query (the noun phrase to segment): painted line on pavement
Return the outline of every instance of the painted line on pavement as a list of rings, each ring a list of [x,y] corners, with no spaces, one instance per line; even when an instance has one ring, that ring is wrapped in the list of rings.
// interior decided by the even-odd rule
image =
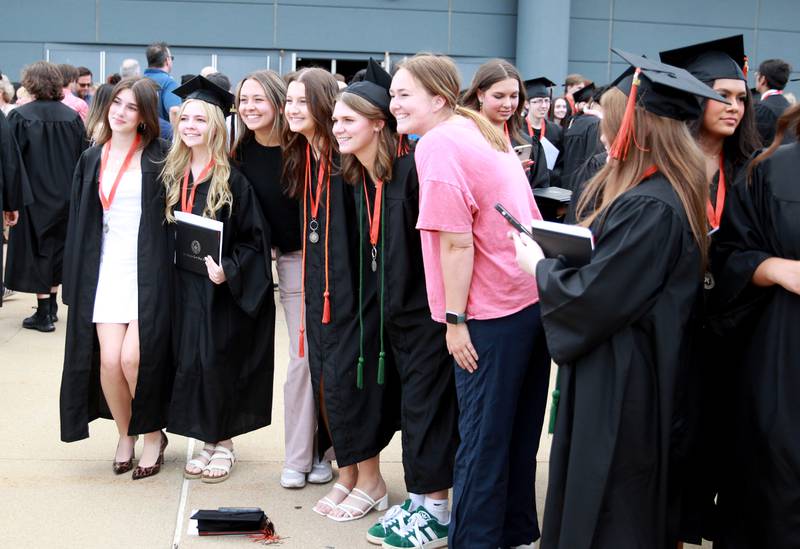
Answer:
[[[178,510],[177,512],[176,525],[173,538],[172,549],[178,549],[181,542],[183,521],[188,493],[189,479],[183,478],[180,500]],[[186,463],[192,458],[195,442],[193,438],[188,439]]]

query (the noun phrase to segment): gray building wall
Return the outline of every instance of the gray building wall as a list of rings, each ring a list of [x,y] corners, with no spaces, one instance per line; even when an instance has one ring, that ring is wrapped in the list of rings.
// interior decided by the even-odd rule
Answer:
[[[624,68],[610,56],[609,45],[655,57],[659,50],[743,32],[753,74],[761,60],[778,56],[792,63],[800,77],[800,0],[149,0],[28,0],[3,6],[0,24],[0,68],[17,81],[23,66],[38,59],[88,66],[98,78],[118,71],[122,59],[133,56],[145,67],[144,48],[151,41],[166,40],[176,56],[173,74],[196,73],[205,65],[214,65],[234,82],[251,70],[268,67],[286,73],[297,58],[341,59],[387,58],[393,63],[420,50],[447,53],[457,60],[466,86],[478,65],[495,56],[517,62],[524,78],[545,75],[559,82],[569,72],[579,72],[598,82],[607,82]],[[793,83],[788,90],[800,93],[800,83]]]

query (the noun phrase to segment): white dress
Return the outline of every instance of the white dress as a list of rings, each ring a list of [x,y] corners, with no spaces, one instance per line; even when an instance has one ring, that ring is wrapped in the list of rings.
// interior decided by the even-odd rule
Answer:
[[[138,284],[137,265],[139,224],[141,215],[141,194],[142,174],[140,170],[128,170],[122,177],[117,189],[111,208],[103,214],[102,246],[98,282],[96,290],[93,314],[93,323],[121,323],[125,324],[138,319]],[[108,177],[102,178],[103,194],[108,196],[116,174],[109,172]]]

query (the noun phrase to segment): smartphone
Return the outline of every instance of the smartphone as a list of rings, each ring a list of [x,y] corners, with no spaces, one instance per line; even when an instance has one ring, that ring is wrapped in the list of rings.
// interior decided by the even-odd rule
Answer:
[[[523,162],[531,159],[532,149],[532,144],[522,144],[524,145],[515,146],[514,150],[517,155],[519,160]]]
[[[495,208],[507,221],[510,225],[516,229],[521,233],[526,233],[529,237],[533,238],[530,229],[525,227],[511,214],[499,203],[495,203]]]

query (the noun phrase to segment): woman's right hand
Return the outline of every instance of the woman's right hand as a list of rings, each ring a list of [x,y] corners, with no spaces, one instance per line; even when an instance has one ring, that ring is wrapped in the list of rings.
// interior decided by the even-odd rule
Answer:
[[[516,261],[521,269],[530,275],[535,276],[537,263],[544,258],[544,254],[539,245],[526,234],[515,231],[508,231],[508,237],[514,241],[516,252]]]
[[[760,286],[779,285],[786,290],[795,294],[800,295],[800,260],[790,260],[776,257],[772,257],[761,263],[756,270],[753,276],[753,282]]]

